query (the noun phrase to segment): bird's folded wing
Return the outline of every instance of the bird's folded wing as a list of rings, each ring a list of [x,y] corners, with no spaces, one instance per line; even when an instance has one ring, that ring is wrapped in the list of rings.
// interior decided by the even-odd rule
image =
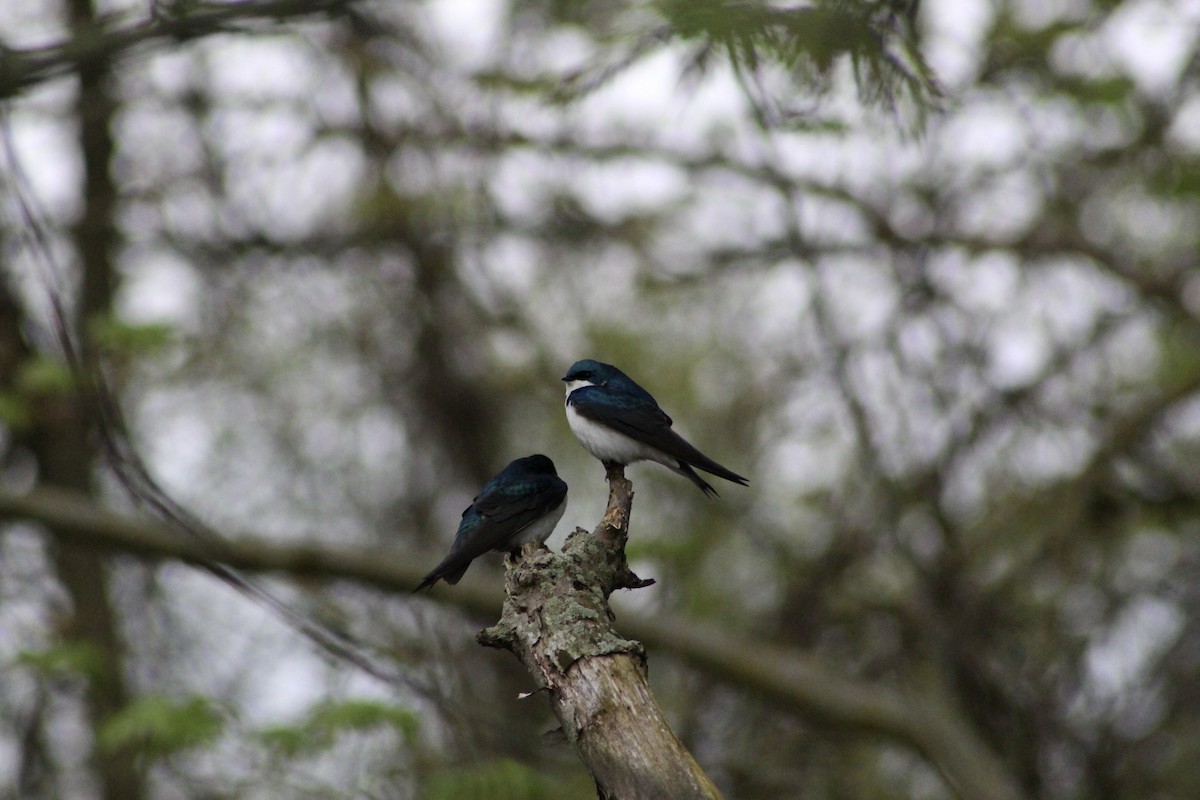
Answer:
[[[469,550],[478,554],[503,546],[505,542],[561,504],[567,492],[566,483],[552,476],[543,476],[520,486],[489,491],[479,496],[472,506],[482,519],[478,527],[470,536]]]
[[[580,390],[571,395],[571,404],[580,415],[657,449],[669,455],[690,463],[710,461],[672,429],[672,419],[656,405],[646,405],[633,397],[622,403],[623,398],[611,396],[600,401],[590,396],[586,390]]]
[[[648,405],[634,397],[622,398],[618,395],[615,400],[611,394],[603,400],[598,400],[585,388],[572,393],[570,400],[572,407],[582,416],[610,428],[692,466],[738,483],[745,484],[747,480],[707,457],[672,429],[672,419],[656,405]]]

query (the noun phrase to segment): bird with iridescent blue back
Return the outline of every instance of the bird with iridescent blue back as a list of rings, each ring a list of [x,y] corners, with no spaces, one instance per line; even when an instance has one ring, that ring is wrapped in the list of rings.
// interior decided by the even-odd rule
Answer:
[[[646,390],[615,366],[586,358],[573,364],[562,379],[566,384],[566,415],[573,433],[587,451],[603,463],[624,465],[643,460],[654,461],[689,479],[707,495],[716,497],[717,491],[696,473],[697,469],[741,485],[748,485],[748,479],[735,473],[706,456],[672,429],[673,421]]]
[[[452,585],[459,581],[473,560],[489,551],[519,552],[523,545],[535,541],[541,544],[549,537],[565,511],[568,486],[557,474],[553,462],[546,455],[537,454],[514,460],[489,481],[464,512],[449,554],[422,581],[414,592],[431,586],[440,579]]]

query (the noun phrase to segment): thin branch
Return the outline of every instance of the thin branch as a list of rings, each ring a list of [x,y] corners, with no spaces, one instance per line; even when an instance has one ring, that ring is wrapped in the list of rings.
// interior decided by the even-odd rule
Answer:
[[[91,32],[38,48],[13,49],[0,46],[0,99],[12,97],[39,83],[104,62],[119,58],[140,45],[162,41],[181,42],[223,32],[239,32],[238,23],[259,20],[278,22],[306,17],[346,14],[355,0],[254,0],[253,2],[189,3],[183,6],[178,14],[156,14],[142,20],[120,26],[102,27]]]

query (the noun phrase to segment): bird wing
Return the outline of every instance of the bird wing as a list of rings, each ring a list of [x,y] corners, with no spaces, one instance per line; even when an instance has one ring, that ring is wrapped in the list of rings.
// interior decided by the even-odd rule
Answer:
[[[636,440],[657,446],[651,441],[661,436],[664,430],[669,431],[673,421],[648,394],[636,394],[607,387],[589,386],[574,390],[567,401],[579,413],[586,418],[618,431]]]
[[[642,396],[609,390],[601,400],[601,387],[582,387],[571,394],[570,403],[577,412],[588,419],[609,427],[629,437],[652,447],[686,464],[734,482],[746,485],[749,481],[707,457],[672,429],[673,421],[649,395]]]
[[[460,525],[460,535],[456,537],[455,548],[471,554],[472,559],[490,550],[503,548],[504,543],[560,505],[567,492],[567,485],[555,475],[538,475],[500,486],[487,486],[464,514],[464,521],[473,510],[479,521],[467,532]],[[460,543],[458,539],[467,540]]]

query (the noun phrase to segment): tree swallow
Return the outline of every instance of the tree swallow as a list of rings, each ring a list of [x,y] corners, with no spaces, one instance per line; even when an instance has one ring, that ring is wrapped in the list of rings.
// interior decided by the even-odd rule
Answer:
[[[726,468],[704,455],[671,428],[673,422],[648,392],[616,367],[589,359],[579,361],[572,365],[563,379],[566,383],[566,415],[574,435],[589,452],[603,463],[624,465],[643,460],[655,461],[688,478],[707,495],[717,496],[717,492],[693,470],[699,469],[741,485],[748,485],[748,480]]]
[[[567,484],[557,476],[553,461],[544,455],[537,454],[514,460],[488,482],[464,512],[450,552],[422,581],[414,592],[431,586],[441,579],[452,585],[459,581],[473,560],[488,551],[518,552],[524,544],[535,541],[543,544],[560,520],[566,508]]]

